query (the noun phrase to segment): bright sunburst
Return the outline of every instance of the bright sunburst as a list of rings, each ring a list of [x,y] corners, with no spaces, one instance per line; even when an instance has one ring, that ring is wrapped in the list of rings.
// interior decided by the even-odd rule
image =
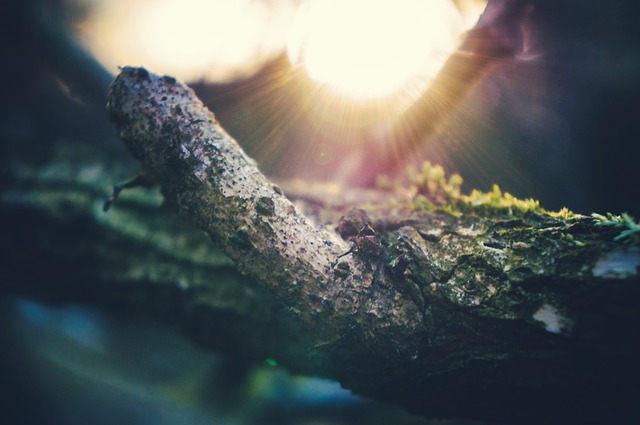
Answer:
[[[419,79],[426,82],[437,73],[450,53],[457,47],[465,28],[465,21],[451,0],[309,0],[299,11],[294,23],[288,45],[289,58],[295,63],[302,63],[311,78],[356,99],[379,98],[392,94],[413,79]]]

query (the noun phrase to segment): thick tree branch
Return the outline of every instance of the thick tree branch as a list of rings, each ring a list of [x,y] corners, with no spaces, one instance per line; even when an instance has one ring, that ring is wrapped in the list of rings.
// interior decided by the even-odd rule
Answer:
[[[299,335],[304,335],[306,361],[355,389],[412,407],[442,412],[448,401],[438,386],[453,388],[458,380],[478,394],[489,388],[494,394],[466,400],[458,412],[483,418],[492,402],[522,403],[523,397],[532,395],[542,387],[564,403],[594,396],[584,388],[583,367],[603,354],[628,362],[635,356],[635,317],[620,318],[617,313],[629,295],[637,296],[637,285],[617,282],[614,270],[600,271],[599,265],[616,255],[628,256],[632,272],[622,277],[637,279],[638,251],[583,240],[591,238],[585,219],[565,220],[544,216],[492,220],[469,217],[413,217],[410,213],[396,223],[351,214],[343,223],[369,221],[386,231],[386,250],[336,259],[350,247],[335,234],[319,227],[303,217],[257,169],[188,88],[173,79],[155,76],[142,69],[125,68],[110,88],[109,111],[123,139],[143,165],[146,173],[159,183],[169,202],[177,205],[180,212],[205,231],[218,246],[235,261],[239,269],[269,289],[294,319],[300,321]],[[622,372],[618,364],[603,365],[612,384]],[[607,333],[621,326],[629,331],[626,339],[613,341]],[[615,308],[606,318],[596,313],[604,301]],[[503,407],[497,417],[517,415],[513,410]],[[569,400],[559,395],[571,390]],[[509,376],[517,369],[517,378]]]
[[[639,248],[612,240],[620,231],[595,226],[592,219],[492,209],[472,210],[460,217],[421,210],[412,204],[392,208],[390,192],[323,193],[314,186],[281,185],[291,202],[261,174],[187,87],[170,78],[154,76],[141,69],[125,68],[112,87],[109,108],[121,134],[150,177],[160,184],[167,203],[204,230],[248,278],[237,273],[229,260],[160,204],[159,195],[139,190],[124,195],[107,214],[101,212],[109,174],[123,174],[107,158],[66,146],[45,163],[25,165],[17,157],[7,171],[10,183],[2,195],[2,212],[8,238],[3,245],[3,266],[14,290],[146,311],[182,325],[198,342],[251,361],[272,357],[295,372],[332,377],[356,392],[407,407],[424,415],[530,423],[628,419],[636,414],[633,406],[638,395],[638,282]],[[338,259],[352,246],[341,237],[353,236],[366,221],[381,234],[380,250],[362,250]]]
[[[286,305],[293,317],[303,322],[307,335],[313,335],[313,346],[329,347],[339,341],[346,328],[357,328],[367,340],[376,340],[379,332],[385,333],[390,331],[413,334],[422,326],[421,314],[411,300],[392,288],[385,289],[383,294],[372,282],[375,271],[363,262],[344,257],[334,266],[341,254],[349,250],[350,246],[336,234],[318,226],[299,213],[278,188],[259,172],[256,165],[218,124],[189,88],[169,77],[158,77],[138,68],[124,68],[111,87],[108,106],[109,114],[118,127],[120,136],[143,164],[145,175],[159,183],[169,203],[176,204],[179,211],[207,233],[210,237],[236,264],[240,271],[258,280]],[[397,355],[409,358],[416,353],[409,348],[416,341]]]

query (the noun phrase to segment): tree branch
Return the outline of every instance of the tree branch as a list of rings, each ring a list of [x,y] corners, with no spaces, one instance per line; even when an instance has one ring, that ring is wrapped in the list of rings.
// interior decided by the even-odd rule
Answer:
[[[471,209],[461,216],[419,209],[416,203],[400,201],[390,192],[344,191],[336,195],[311,186],[282,185],[283,191],[267,180],[186,86],[168,77],[158,77],[141,69],[125,68],[111,87],[108,108],[122,138],[142,164],[147,177],[159,183],[167,204],[203,230],[248,279],[237,274],[229,261],[159,203],[159,196],[142,191],[125,194],[106,215],[101,211],[105,182],[115,166],[105,158],[68,148],[60,150],[48,163],[25,166],[16,161],[9,172],[12,183],[2,196],[3,223],[12,223],[2,254],[3,266],[18,292],[55,294],[58,299],[78,298],[99,304],[143,310],[180,324],[201,343],[254,362],[270,356],[295,372],[330,377],[359,393],[402,406],[427,416],[454,417],[526,423],[629,419],[636,416],[639,340],[637,315],[639,248],[613,239],[620,231],[595,225],[591,218],[492,208]],[[381,239],[358,239],[357,232],[368,222]],[[354,246],[347,238],[356,237],[358,250],[337,259]],[[57,286],[43,277],[55,273]]]
[[[299,213],[278,187],[273,185],[256,167],[237,144],[219,125],[190,89],[169,77],[156,77],[143,69],[124,68],[110,88],[108,110],[113,121],[117,124],[120,136],[140,161],[148,178],[159,183],[168,202],[177,205],[179,212],[203,230],[235,263],[240,271],[256,279],[273,293],[290,311],[295,318],[303,322],[307,333],[314,336],[313,346],[328,347],[339,341],[345,328],[355,326],[375,340],[377,333],[394,329],[413,334],[422,326],[420,311],[411,302],[400,294],[386,291],[382,297],[372,285],[373,272],[353,258],[342,258],[338,268],[334,268],[334,262],[351,247],[336,234],[318,226]]]

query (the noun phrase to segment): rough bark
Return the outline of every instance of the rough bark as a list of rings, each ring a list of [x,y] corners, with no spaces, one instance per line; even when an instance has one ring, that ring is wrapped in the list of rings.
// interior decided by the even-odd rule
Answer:
[[[323,187],[283,184],[281,189],[265,178],[187,87],[171,78],[155,76],[141,69],[125,68],[110,90],[109,111],[124,141],[142,164],[147,177],[158,183],[164,196],[140,188],[124,194],[107,214],[101,208],[112,175],[123,175],[122,167],[94,147],[60,143],[48,160],[37,162],[18,154],[10,163],[2,196],[2,219],[5,226],[2,259],[11,290],[56,300],[78,300],[155,316],[182,326],[199,343],[250,362],[273,358],[294,372],[329,377],[360,394],[403,406],[428,417],[458,417],[516,423],[612,421],[636,417],[639,339],[637,307],[639,248],[614,239],[616,229],[597,227],[589,217],[562,218],[538,212],[521,213],[482,208],[459,216],[422,210],[383,191],[323,191]],[[357,238],[357,232],[367,221],[381,238]],[[205,230],[214,245],[180,217]],[[359,248],[341,257],[353,247],[355,235]]]

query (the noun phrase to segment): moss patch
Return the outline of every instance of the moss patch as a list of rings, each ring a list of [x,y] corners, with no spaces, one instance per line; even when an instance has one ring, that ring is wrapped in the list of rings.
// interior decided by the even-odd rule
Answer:
[[[473,213],[485,216],[518,216],[529,213],[540,213],[567,220],[580,216],[565,208],[557,212],[551,212],[544,209],[537,200],[531,198],[525,199],[519,199],[507,192],[502,191],[498,185],[494,184],[492,190],[486,192],[475,189],[469,194],[463,194],[460,189],[464,179],[458,174],[447,176],[442,166],[425,161],[419,170],[412,166],[407,168],[406,179],[398,180],[393,180],[383,176],[378,179],[378,188],[385,190],[391,190],[401,198],[410,199],[410,207],[415,210],[442,212],[455,216]]]

